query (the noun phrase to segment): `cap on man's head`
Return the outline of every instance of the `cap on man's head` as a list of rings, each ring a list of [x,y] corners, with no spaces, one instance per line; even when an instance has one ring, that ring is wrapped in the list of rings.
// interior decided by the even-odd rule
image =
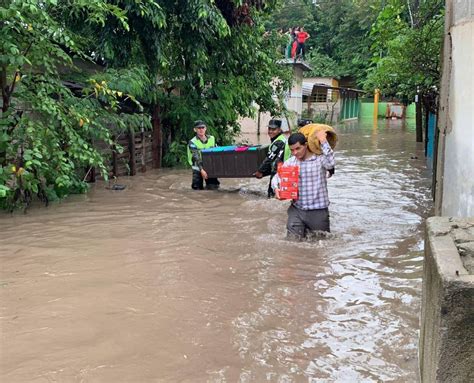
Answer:
[[[302,127],[309,124],[313,123],[313,121],[309,119],[298,119],[298,127]]]
[[[281,128],[282,124],[282,121],[280,120],[275,119],[271,119],[268,124],[268,128],[273,129]]]
[[[193,128],[204,127],[206,127],[206,123],[204,121],[200,120],[196,120],[195,122],[194,120],[194,124]]]

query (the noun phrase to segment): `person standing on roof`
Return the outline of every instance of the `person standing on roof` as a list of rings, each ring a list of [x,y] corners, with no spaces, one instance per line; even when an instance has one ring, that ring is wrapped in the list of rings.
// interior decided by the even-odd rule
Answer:
[[[292,58],[292,53],[291,55],[293,43],[295,42],[296,38],[295,32],[295,28],[289,28],[287,33],[288,37],[288,42],[285,53],[285,57],[288,59]]]
[[[305,42],[310,36],[304,29],[302,26],[296,34],[297,45],[297,49],[295,57],[295,62],[300,53],[303,60],[305,59]]]
[[[271,185],[272,180],[277,171],[277,163],[286,161],[290,156],[290,152],[289,148],[286,144],[286,138],[283,133],[281,128],[282,122],[281,120],[273,119],[269,121],[268,128],[268,135],[271,142],[269,146],[268,152],[266,157],[255,173],[255,177],[259,179],[270,174],[270,180],[268,190],[268,198],[272,198],[275,194]]]
[[[210,135],[206,135],[207,126],[201,119],[194,122],[193,129],[196,135],[188,142],[187,150],[188,162],[191,166],[193,171],[192,176],[192,184],[191,186],[193,190],[204,190],[204,179],[206,182],[206,189],[214,190],[219,188],[220,183],[217,178],[209,178],[207,172],[203,169],[201,150],[211,148],[217,146],[214,137]]]

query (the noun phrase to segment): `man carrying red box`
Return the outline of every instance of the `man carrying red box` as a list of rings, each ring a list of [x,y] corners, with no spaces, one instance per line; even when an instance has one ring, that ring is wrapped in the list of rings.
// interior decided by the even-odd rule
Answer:
[[[308,150],[306,138],[302,133],[295,133],[290,136],[288,140],[288,144],[292,155],[283,165],[279,174],[274,177],[272,181],[272,186],[275,192],[277,200],[288,196],[280,189],[285,182],[281,179],[284,178],[282,171],[287,167],[298,167],[299,171],[297,185],[297,199],[293,199],[288,210],[287,232],[288,238],[304,239],[309,232],[319,231],[330,232],[329,210],[328,210],[329,202],[326,171],[335,167],[334,153],[327,141],[326,132],[318,131],[317,137],[321,145],[322,153],[321,155],[314,154]]]

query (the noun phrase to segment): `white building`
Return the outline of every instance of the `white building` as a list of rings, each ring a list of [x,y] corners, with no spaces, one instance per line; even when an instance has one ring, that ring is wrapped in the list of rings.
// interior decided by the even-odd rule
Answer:
[[[446,0],[445,33],[443,59],[438,129],[439,134],[437,162],[435,180],[435,206],[437,215],[465,217],[474,216],[474,65],[474,1],[464,0]]]
[[[257,112],[257,116],[254,118],[243,118],[239,120],[241,127],[241,132],[245,134],[262,132],[265,134],[268,123],[271,118],[279,118],[283,121],[282,127],[285,132],[292,128],[296,127],[297,123],[297,119],[301,117],[302,112],[303,80],[303,75],[304,71],[310,71],[311,67],[304,62],[298,61],[296,63],[291,59],[286,59],[278,62],[283,65],[291,65],[293,72],[293,80],[291,89],[287,93],[285,101],[286,107],[289,112],[288,117],[280,116],[272,116],[268,113],[261,113]]]

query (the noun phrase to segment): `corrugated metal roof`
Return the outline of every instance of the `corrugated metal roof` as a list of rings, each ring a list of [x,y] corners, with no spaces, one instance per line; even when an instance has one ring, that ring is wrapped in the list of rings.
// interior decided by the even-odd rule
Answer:
[[[309,82],[303,82],[302,85],[302,92],[303,96],[310,96],[312,93],[313,88],[314,84],[315,83]]]
[[[351,88],[335,87],[325,84],[320,83],[304,82],[303,80],[302,87],[302,92],[304,96],[308,96],[311,95],[314,87],[330,89],[359,93],[365,93],[365,91]]]

